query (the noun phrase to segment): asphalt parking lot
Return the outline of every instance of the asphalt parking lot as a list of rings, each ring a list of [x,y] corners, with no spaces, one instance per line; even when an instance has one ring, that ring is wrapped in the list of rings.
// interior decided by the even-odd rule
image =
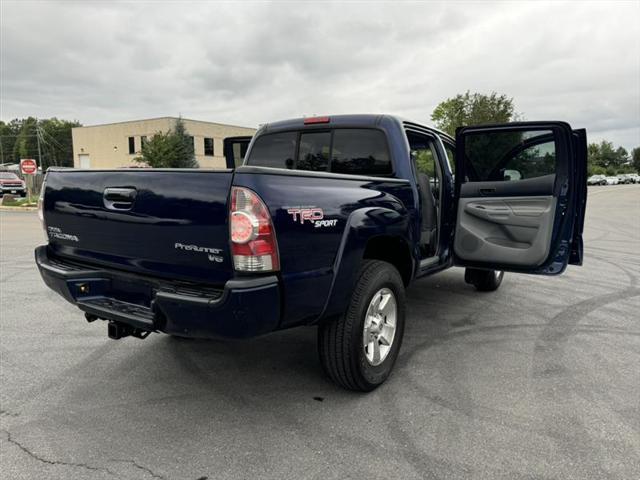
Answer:
[[[104,322],[85,323],[82,313],[44,287],[33,261],[33,248],[45,239],[34,213],[0,212],[1,272],[0,348],[1,384],[0,478],[7,479],[346,479],[430,479],[435,478],[522,479],[640,479],[640,185],[590,188],[585,236],[586,264],[557,278],[508,274],[499,292],[481,294],[464,283],[462,269],[453,269],[416,283],[408,292],[408,323],[401,355],[391,380],[370,395],[341,391],[323,377],[316,355],[315,328],[297,329],[247,341],[194,341],[154,335],[143,341],[135,339],[108,340]]]

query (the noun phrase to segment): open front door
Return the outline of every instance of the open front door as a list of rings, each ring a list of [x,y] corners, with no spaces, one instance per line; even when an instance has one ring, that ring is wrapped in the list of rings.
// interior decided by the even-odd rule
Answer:
[[[574,132],[568,124],[561,122],[523,122],[519,123],[458,128],[456,135],[456,188],[457,214],[454,245],[455,264],[469,267],[550,275],[562,273],[568,263],[582,264],[582,229],[586,196],[586,148],[581,148],[586,138],[583,130]]]
[[[251,136],[239,136],[237,137],[228,137],[224,139],[223,149],[227,168],[234,169],[242,164],[245,155],[249,144],[252,138]]]

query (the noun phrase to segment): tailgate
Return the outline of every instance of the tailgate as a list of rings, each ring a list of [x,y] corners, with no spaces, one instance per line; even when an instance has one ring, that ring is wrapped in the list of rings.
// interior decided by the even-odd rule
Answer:
[[[228,171],[184,170],[137,170],[97,171],[68,169],[64,170],[50,170],[47,176],[44,203],[44,215],[51,251],[55,254],[77,261],[132,271],[153,276],[220,285],[232,276],[232,267],[229,250],[227,216],[227,202],[233,173]]]

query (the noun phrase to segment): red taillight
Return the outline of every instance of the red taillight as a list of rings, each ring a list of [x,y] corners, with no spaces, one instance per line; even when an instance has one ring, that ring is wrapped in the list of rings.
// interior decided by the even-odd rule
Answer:
[[[240,211],[236,211],[231,213],[231,239],[233,243],[244,244],[256,237],[259,221],[245,212]]]
[[[279,258],[275,233],[269,212],[262,200],[251,190],[241,187],[232,187],[230,207],[230,231],[232,252],[235,269],[239,271],[262,272],[279,270]]]
[[[326,116],[321,116],[323,117],[309,117],[304,119],[304,123],[305,125],[310,124],[317,124],[330,123],[330,117]]]

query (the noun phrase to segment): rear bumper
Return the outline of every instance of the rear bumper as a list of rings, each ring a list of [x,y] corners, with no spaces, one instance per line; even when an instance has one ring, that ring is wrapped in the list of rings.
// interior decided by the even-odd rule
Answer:
[[[47,246],[40,246],[35,249],[36,262],[44,282],[53,290],[88,314],[103,319],[126,324],[141,330],[158,331],[180,336],[204,338],[219,337],[245,338],[259,335],[278,329],[280,322],[280,288],[276,276],[229,280],[222,289],[172,282],[110,269],[74,264],[49,255]]]

